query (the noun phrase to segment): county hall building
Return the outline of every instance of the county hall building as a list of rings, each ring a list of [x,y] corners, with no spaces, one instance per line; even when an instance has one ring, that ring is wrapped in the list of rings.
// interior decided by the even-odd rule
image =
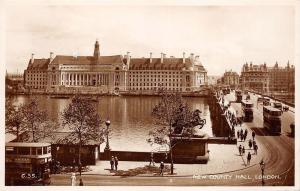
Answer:
[[[24,73],[24,79],[25,87],[28,92],[53,93],[94,93],[98,94],[105,93],[112,93],[127,92],[140,94],[157,92],[161,90],[170,91],[191,92],[200,91],[203,86],[207,84],[207,73],[200,61],[198,56],[191,55],[187,58],[184,52],[182,58],[168,57],[162,52],[160,58],[152,58],[152,53],[146,58],[131,58],[129,51],[125,56],[121,55],[104,56],[100,55],[100,46],[97,40],[94,47],[94,52],[93,56],[77,56],[55,55],[50,52],[50,57],[45,59],[36,59],[33,54]]]

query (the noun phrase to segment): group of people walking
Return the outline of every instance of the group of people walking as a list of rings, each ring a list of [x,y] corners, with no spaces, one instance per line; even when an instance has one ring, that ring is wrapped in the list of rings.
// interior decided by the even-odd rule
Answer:
[[[249,150],[250,150],[253,148],[254,152],[254,153],[252,154],[257,155],[258,146],[255,140],[255,137],[256,135],[254,131],[252,131],[252,140],[251,137],[248,141]],[[248,131],[246,128],[245,130],[241,129],[237,131],[237,136],[242,140],[240,141],[245,141],[247,137],[248,133]],[[241,156],[245,154],[245,147],[241,145],[239,145],[238,149]],[[252,156],[250,152],[250,151],[249,151],[247,155],[247,165],[250,165],[250,163]]]
[[[245,141],[246,139],[248,134],[248,130],[246,128],[245,130],[241,129],[237,131],[237,138],[241,140],[241,141]]]
[[[118,168],[118,160],[117,156],[113,157],[115,156],[112,156],[110,161],[111,169],[112,170],[116,170],[117,172]]]

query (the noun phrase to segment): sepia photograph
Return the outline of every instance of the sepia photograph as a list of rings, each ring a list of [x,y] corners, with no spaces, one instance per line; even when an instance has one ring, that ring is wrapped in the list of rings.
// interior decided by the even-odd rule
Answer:
[[[85,187],[81,189],[112,190],[114,185],[123,189],[154,188],[161,189],[198,189],[299,190],[299,177],[297,172],[299,163],[299,142],[295,125],[299,126],[296,115],[297,96],[296,86],[299,55],[297,51],[299,1],[294,0],[282,1],[185,1],[181,0],[167,1],[112,1],[90,0],[86,1],[2,0],[0,4],[1,60],[1,78],[3,86],[1,90],[2,126],[2,157],[1,180],[3,190],[15,190],[22,186],[26,188],[55,190],[65,187],[69,190],[81,185]]]

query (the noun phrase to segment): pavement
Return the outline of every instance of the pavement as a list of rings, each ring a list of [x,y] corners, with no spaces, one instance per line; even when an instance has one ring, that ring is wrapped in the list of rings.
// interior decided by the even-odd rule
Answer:
[[[258,169],[259,163],[264,156],[264,152],[262,151],[260,143],[258,141],[258,153],[256,156],[254,153],[253,146],[251,150],[248,145],[248,140],[252,138],[250,129],[248,129],[248,135],[245,142],[238,141],[237,145],[215,144],[208,144],[209,156],[209,160],[207,164],[174,164],[174,175],[169,174],[166,176],[187,176],[200,175],[223,174],[242,170],[256,166]],[[96,165],[92,166],[89,166],[90,171],[84,172],[83,175],[97,175],[114,176],[116,172],[110,170],[110,161],[97,161]],[[135,169],[149,165],[149,161],[142,162],[136,161],[119,161],[118,170],[127,171]],[[238,145],[244,146],[246,150],[245,155],[240,156],[238,149]],[[135,175],[138,176],[157,176],[157,173],[149,173]],[[247,163],[247,155],[249,151],[252,156],[251,160],[250,165],[246,165]],[[236,132],[241,129],[246,129],[245,122],[242,126],[238,126],[235,128]],[[159,162],[155,165],[159,168]],[[235,110],[235,108],[231,107],[230,110]],[[164,165],[170,165],[169,163]]]

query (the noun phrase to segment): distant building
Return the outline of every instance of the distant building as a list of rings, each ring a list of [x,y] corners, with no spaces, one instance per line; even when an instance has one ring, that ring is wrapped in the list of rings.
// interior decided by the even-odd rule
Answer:
[[[207,76],[207,81],[208,85],[216,85],[218,81],[219,78],[220,80],[221,76]]]
[[[222,77],[221,80],[221,84],[229,86],[232,89],[237,89],[239,86],[239,74],[238,76],[237,72],[233,72],[231,69],[230,71],[226,71]]]
[[[185,52],[182,59],[173,57],[166,58],[166,55],[162,53],[160,58],[152,58],[152,52],[149,58],[131,58],[129,51],[125,56],[120,55],[106,56],[100,56],[100,46],[98,41],[96,41],[93,56],[77,56],[77,57],[62,55],[53,56],[53,53],[50,53],[50,57],[46,59],[35,59],[33,54],[24,73],[25,77],[25,86],[28,91],[35,92],[60,93],[99,93],[132,92],[142,93],[145,92],[156,92],[161,90],[172,91],[190,92],[200,90],[203,85],[207,85],[207,73],[200,61],[198,56],[191,54],[189,58],[185,58]]]
[[[288,62],[286,67],[279,67],[277,62],[276,62],[275,66],[269,68],[269,90],[271,93],[276,92],[285,92],[283,93],[294,92],[295,90],[295,69],[293,65],[290,66],[290,65]]]
[[[277,61],[274,67],[270,67],[268,68],[269,74],[269,94],[273,96],[280,99],[284,99],[292,103],[294,102],[295,96],[295,68],[294,66],[289,64],[289,61],[286,66],[287,67],[279,67]]]
[[[269,82],[268,77],[269,79],[268,73],[268,69],[266,64],[260,65],[253,65],[252,62],[249,64],[247,63],[243,65],[241,73],[241,78],[240,85],[243,91],[244,90],[251,90],[265,94],[268,94],[269,92]]]
[[[295,90],[295,67],[287,63],[286,67],[279,67],[277,61],[274,67],[269,67],[265,64],[261,65],[252,65],[251,62],[249,66],[247,63],[243,65],[242,71],[241,73],[240,84],[243,90],[253,90],[257,92],[272,96],[279,98],[286,97],[283,99],[287,99],[292,100],[289,102],[294,102]]]

